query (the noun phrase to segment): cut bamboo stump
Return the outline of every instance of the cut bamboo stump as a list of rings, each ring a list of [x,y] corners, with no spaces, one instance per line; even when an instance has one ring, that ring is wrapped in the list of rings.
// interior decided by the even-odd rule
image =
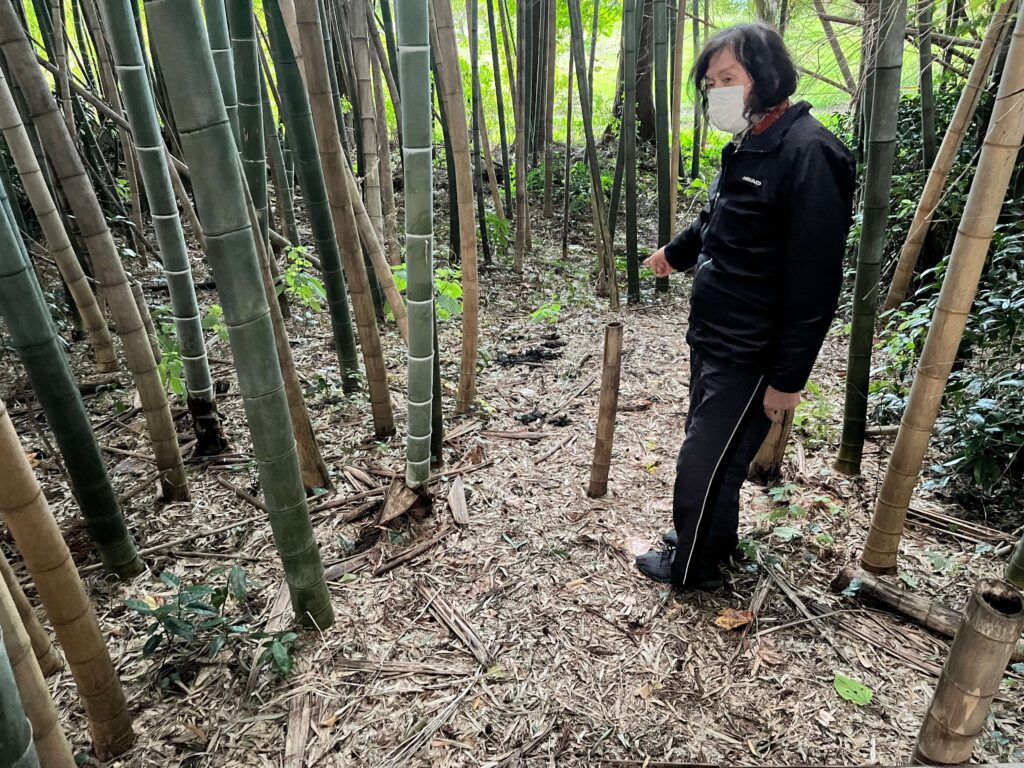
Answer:
[[[981,579],[976,585],[940,676],[937,687],[921,728],[915,748],[914,759],[923,763],[947,765],[967,762],[970,758],[976,738],[984,726],[992,699],[998,691],[1006,667],[1024,625],[1024,600],[1019,592],[1005,582],[993,579]]]
[[[857,599],[866,604],[874,605],[894,612],[944,637],[954,638],[962,620],[962,613],[944,604],[906,592],[881,578],[854,566],[846,566],[831,583],[831,589],[838,593],[848,590],[852,584],[859,584],[854,591]],[[1013,649],[1011,662],[1024,661],[1024,646]]]
[[[621,322],[612,322],[606,326],[601,388],[596,438],[588,495],[593,498],[602,497],[607,493],[607,489],[618,400],[621,365],[623,326]]]
[[[793,414],[786,410],[782,423],[773,423],[767,436],[757,454],[751,463],[748,472],[748,480],[765,483],[770,482],[779,477],[791,431]]]

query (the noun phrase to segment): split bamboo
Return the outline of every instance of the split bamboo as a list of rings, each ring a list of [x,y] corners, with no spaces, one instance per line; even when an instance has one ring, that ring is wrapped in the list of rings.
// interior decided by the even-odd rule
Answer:
[[[613,322],[606,325],[599,409],[594,454],[591,470],[588,496],[595,498],[604,496],[607,492],[613,440],[617,412],[623,340],[623,325],[619,322]]]

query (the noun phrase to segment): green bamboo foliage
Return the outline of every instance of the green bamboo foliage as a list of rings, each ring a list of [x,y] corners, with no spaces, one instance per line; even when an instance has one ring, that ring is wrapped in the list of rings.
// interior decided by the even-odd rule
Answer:
[[[906,16],[906,0],[882,0],[880,11],[881,35],[874,74],[874,94],[867,143],[867,167],[865,175],[863,219],[853,300],[852,327],[849,351],[843,433],[835,468],[848,474],[859,474],[865,432],[871,356],[885,238],[887,233],[893,165],[896,150],[898,106]]]
[[[24,247],[16,231],[5,194],[0,193],[0,311],[7,324],[9,336],[25,368],[36,397],[43,409],[65,463],[74,494],[106,570],[120,578],[129,578],[140,573],[143,569],[102,460],[99,448],[78,390],[51,319],[47,305]]]
[[[155,102],[129,0],[100,0],[105,21],[110,34],[110,48],[122,90],[124,106],[134,139],[142,176],[150,206],[156,238],[161,252],[184,370],[188,407],[193,419],[197,437],[197,453],[207,455],[222,452],[227,446],[216,407],[214,388],[208,361],[201,318],[193,281],[187,248],[168,169],[168,162],[158,122]]]
[[[110,332],[76,254],[73,249],[61,216],[55,204],[46,179],[34,152],[28,131],[23,122],[7,80],[0,70],[0,127],[24,189],[42,230],[51,254],[56,262],[81,317],[95,354],[97,372],[111,372],[118,368]],[[19,228],[24,230],[24,222],[19,222]]]
[[[234,63],[227,17],[226,0],[206,0],[203,4],[206,28],[223,100],[232,129],[236,139],[239,135],[239,127],[236,80],[234,69]],[[173,77],[179,77],[178,73],[173,73]]]
[[[359,390],[359,364],[337,238],[331,213],[316,134],[307,94],[279,6],[276,2],[264,2],[264,9],[281,100],[282,116],[287,129],[287,135],[297,155],[297,170],[317,252],[320,256],[332,328],[342,373],[344,390],[349,393]]]
[[[425,483],[430,473],[433,366],[434,358],[433,325],[433,295],[432,133],[430,71],[429,17],[427,0],[402,0],[396,6],[399,81],[402,95],[406,249],[409,328],[408,357],[408,421],[406,483],[413,488]]]
[[[621,129],[622,133],[621,142],[625,180],[627,299],[629,303],[638,303],[640,298],[639,265],[637,227],[636,146],[636,87],[637,45],[640,34],[640,24],[637,20],[637,0],[624,0],[622,20],[623,52],[623,95]]]
[[[14,674],[4,644],[0,641],[0,768],[39,768],[40,763],[32,737],[32,729],[25,712],[15,680]],[[0,640],[4,639],[0,631]]]
[[[56,178],[62,188],[91,257],[95,275],[104,292],[141,400],[164,495],[168,500],[179,501],[188,499],[188,486],[174,424],[148,336],[133,297],[121,258],[80,157],[61,117],[42,69],[37,64],[32,46],[21,27],[13,5],[8,0],[0,3],[0,42],[13,80],[18,83],[26,100],[29,116],[38,131]]]
[[[256,209],[261,229],[261,234],[266,241],[269,235],[269,219],[266,163],[261,85],[262,79],[260,68],[252,0],[226,0],[229,23],[237,100],[239,149],[246,181]]]
[[[671,238],[672,230],[670,188],[671,183],[670,160],[669,111],[668,90],[669,68],[669,21],[666,0],[654,0],[653,8],[655,89],[656,146],[658,193],[658,248],[666,245]],[[657,278],[656,283],[656,291],[663,292],[668,291],[668,278]]]
[[[321,629],[333,624],[333,614],[319,552],[310,521],[281,372],[275,347],[273,330],[256,249],[256,236],[249,220],[244,183],[234,149],[232,130],[218,86],[213,59],[196,0],[147,0],[145,7],[153,23],[153,43],[164,66],[176,74],[166,82],[172,110],[181,134],[183,152],[190,167],[197,206],[205,226],[208,259],[218,287],[229,334],[273,536],[282,561],[296,617]]]

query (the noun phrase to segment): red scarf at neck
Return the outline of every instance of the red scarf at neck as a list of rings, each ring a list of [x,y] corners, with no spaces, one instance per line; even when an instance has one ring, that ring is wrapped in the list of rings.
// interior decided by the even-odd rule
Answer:
[[[760,121],[752,127],[751,132],[754,136],[762,133],[772,126],[786,111],[790,106],[789,100],[787,99],[777,105],[764,115]]]

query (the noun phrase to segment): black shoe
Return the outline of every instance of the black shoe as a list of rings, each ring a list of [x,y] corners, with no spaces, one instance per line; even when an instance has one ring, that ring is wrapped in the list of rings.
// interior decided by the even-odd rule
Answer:
[[[661,539],[669,548],[676,548],[678,545],[678,536],[676,531],[673,529],[662,534]]]
[[[662,551],[653,550],[636,558],[636,565],[639,570],[650,579],[662,583],[668,583],[680,588],[690,588],[711,591],[721,588],[724,584],[724,579],[716,569],[712,571],[695,571],[686,582],[681,582],[674,577],[673,570],[674,550]]]

